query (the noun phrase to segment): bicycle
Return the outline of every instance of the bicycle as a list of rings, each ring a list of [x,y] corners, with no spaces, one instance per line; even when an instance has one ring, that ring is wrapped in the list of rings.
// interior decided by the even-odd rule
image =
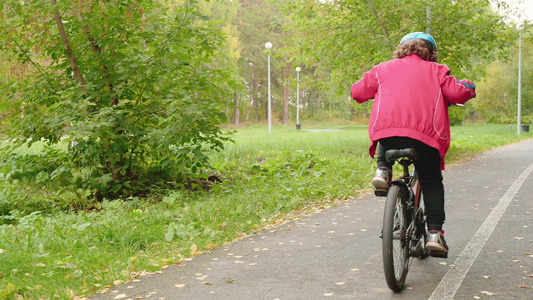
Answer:
[[[397,161],[403,168],[403,176],[391,182],[389,190],[376,190],[376,195],[387,195],[383,219],[382,242],[382,249],[384,272],[387,284],[395,293],[404,290],[406,278],[412,258],[423,259],[430,255],[430,251],[425,248],[427,233],[424,212],[424,205],[417,173],[414,167],[411,173],[408,168],[419,158],[416,149],[407,148],[401,150],[395,149],[386,151],[386,161]]]

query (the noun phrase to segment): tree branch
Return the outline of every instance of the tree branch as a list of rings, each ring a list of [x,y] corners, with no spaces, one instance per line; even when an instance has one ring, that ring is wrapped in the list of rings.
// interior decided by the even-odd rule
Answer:
[[[40,65],[33,61],[29,55],[28,57],[27,51],[25,51],[19,43],[14,39],[12,40],[19,49],[27,58],[31,63],[33,65],[34,65],[41,75],[42,76],[43,76],[48,83],[52,89],[57,94],[58,91],[57,90],[49,79],[43,72]]]
[[[378,20],[380,24],[383,31],[384,35],[387,39],[389,38],[389,34],[384,22],[379,14],[378,10],[376,8],[371,0],[367,0],[368,3],[372,9],[375,16]]]
[[[94,53],[96,53],[99,58],[104,74],[104,78],[108,87],[109,87],[110,91],[114,91],[114,86],[111,82],[111,78],[108,67],[102,60],[103,51],[92,34],[88,25],[86,24],[81,11],[77,11],[78,20],[79,20],[82,26],[82,29],[90,43],[92,49]],[[114,93],[113,99],[112,97],[111,105],[118,105],[118,95]]]
[[[75,57],[69,42],[67,34],[62,22],[62,19],[58,8],[54,14],[54,18],[60,34],[61,39],[63,43],[67,56],[69,62],[72,68],[73,73],[76,80],[81,86],[85,85],[85,82],[82,76],[80,71]],[[57,6],[57,0],[50,0],[52,5]]]

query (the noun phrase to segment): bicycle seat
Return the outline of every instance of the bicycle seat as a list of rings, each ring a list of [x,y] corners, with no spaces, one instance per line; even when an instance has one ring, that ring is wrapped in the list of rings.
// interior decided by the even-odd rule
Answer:
[[[414,161],[420,160],[419,159],[418,152],[413,148],[406,148],[404,149],[395,149],[387,150],[386,153],[386,160],[390,162],[391,161],[396,160],[402,158],[408,158]]]

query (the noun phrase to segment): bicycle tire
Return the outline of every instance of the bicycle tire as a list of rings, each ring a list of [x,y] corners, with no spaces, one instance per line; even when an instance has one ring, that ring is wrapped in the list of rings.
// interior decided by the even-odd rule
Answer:
[[[383,228],[382,249],[384,272],[386,281],[389,288],[395,292],[399,292],[404,289],[406,276],[408,271],[409,257],[409,243],[406,230],[409,225],[409,220],[406,204],[409,196],[405,186],[393,185],[389,190],[386,201],[383,222]]]

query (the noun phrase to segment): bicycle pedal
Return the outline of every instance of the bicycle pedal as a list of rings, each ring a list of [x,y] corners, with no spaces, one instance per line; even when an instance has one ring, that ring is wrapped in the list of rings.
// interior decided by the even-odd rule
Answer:
[[[382,197],[386,197],[388,192],[388,189],[376,188],[374,188],[374,192],[375,196]]]
[[[448,258],[448,251],[431,250],[430,249],[430,253],[429,253],[431,257],[446,258]]]

